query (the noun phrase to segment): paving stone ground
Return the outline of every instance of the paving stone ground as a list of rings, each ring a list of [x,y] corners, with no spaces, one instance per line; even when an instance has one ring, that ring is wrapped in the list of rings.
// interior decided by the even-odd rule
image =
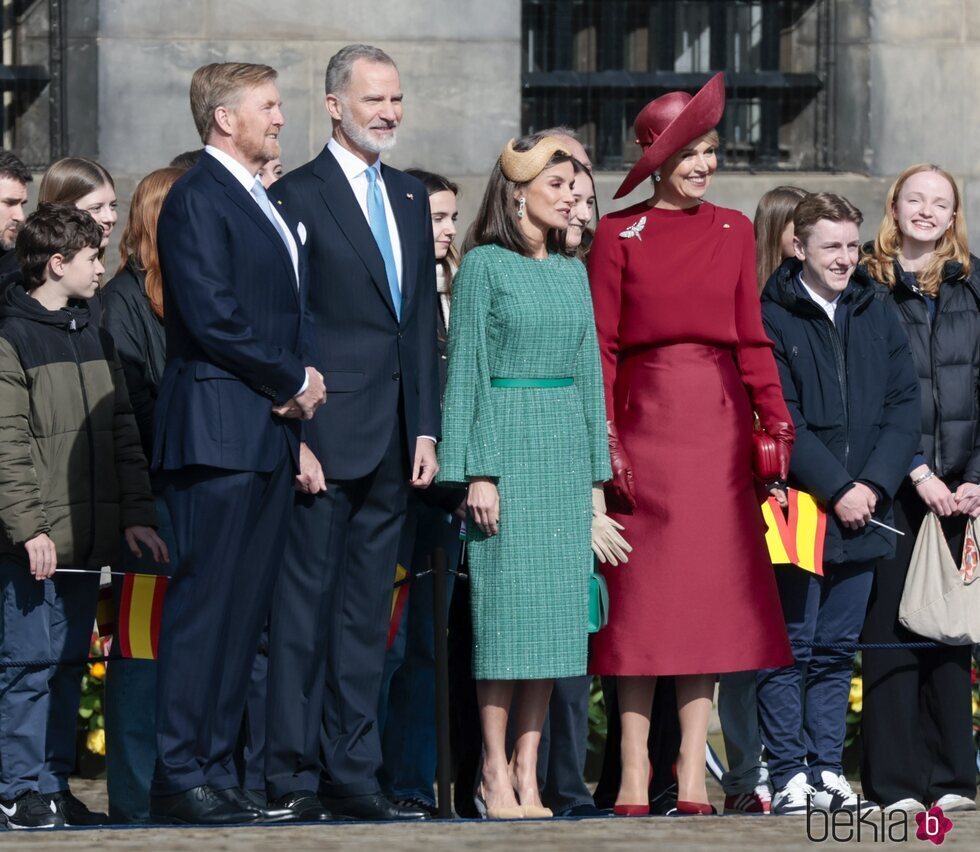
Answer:
[[[731,817],[677,819],[661,817],[582,820],[561,819],[489,823],[469,820],[407,824],[342,824],[315,826],[216,829],[194,828],[134,828],[103,830],[68,829],[55,832],[0,832],[0,849],[112,852],[116,850],[233,850],[237,852],[321,850],[385,850],[389,852],[462,852],[524,849],[532,852],[586,852],[668,850],[723,852],[841,848],[845,845],[834,841],[814,842],[807,839],[805,818]],[[943,842],[942,849],[980,850],[980,813],[950,814],[954,826]],[[860,845],[873,849],[929,850],[937,847],[915,838],[915,822],[910,820],[906,842],[888,842],[879,828],[878,843],[866,827],[861,830]],[[105,787],[102,781],[77,781],[72,788],[89,806],[105,808]],[[718,786],[711,787],[711,801],[719,807],[723,798]],[[892,827],[892,838],[901,837],[898,826]],[[815,824],[811,829],[818,837],[823,827]],[[852,830],[849,846],[857,842]]]

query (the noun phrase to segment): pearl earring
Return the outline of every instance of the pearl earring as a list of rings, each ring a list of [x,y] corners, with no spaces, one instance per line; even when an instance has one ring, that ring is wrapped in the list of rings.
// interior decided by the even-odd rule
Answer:
[[[517,218],[523,218],[525,211],[526,203],[526,199],[523,195],[519,198],[519,202],[517,212]]]

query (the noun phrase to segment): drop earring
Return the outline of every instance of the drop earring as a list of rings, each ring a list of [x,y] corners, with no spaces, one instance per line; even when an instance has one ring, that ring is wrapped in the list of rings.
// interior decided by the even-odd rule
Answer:
[[[526,204],[526,199],[523,195],[519,198],[519,202],[517,212],[517,218],[523,218],[524,216]]]

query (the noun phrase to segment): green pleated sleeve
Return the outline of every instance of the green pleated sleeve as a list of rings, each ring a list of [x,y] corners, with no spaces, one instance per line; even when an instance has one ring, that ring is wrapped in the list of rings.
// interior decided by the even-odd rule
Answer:
[[[606,416],[603,381],[593,310],[584,267],[581,267],[585,299],[589,319],[583,339],[575,358],[574,375],[575,383],[580,389],[589,439],[590,456],[594,482],[603,482],[612,478],[606,424]]]
[[[467,254],[454,279],[448,347],[449,365],[443,410],[442,439],[438,448],[439,473],[436,480],[443,483],[466,484],[473,477],[499,478],[500,472],[500,455],[490,395],[490,377],[487,344],[487,331],[492,305],[493,284],[490,265],[479,250]]]

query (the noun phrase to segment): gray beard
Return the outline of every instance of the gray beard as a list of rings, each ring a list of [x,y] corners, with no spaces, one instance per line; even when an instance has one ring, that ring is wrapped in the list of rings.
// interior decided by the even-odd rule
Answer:
[[[349,112],[345,110],[341,119],[341,127],[345,135],[361,149],[379,154],[394,147],[396,143],[397,130],[395,129],[387,140],[380,141],[372,136],[369,131],[361,127],[354,122]]]

